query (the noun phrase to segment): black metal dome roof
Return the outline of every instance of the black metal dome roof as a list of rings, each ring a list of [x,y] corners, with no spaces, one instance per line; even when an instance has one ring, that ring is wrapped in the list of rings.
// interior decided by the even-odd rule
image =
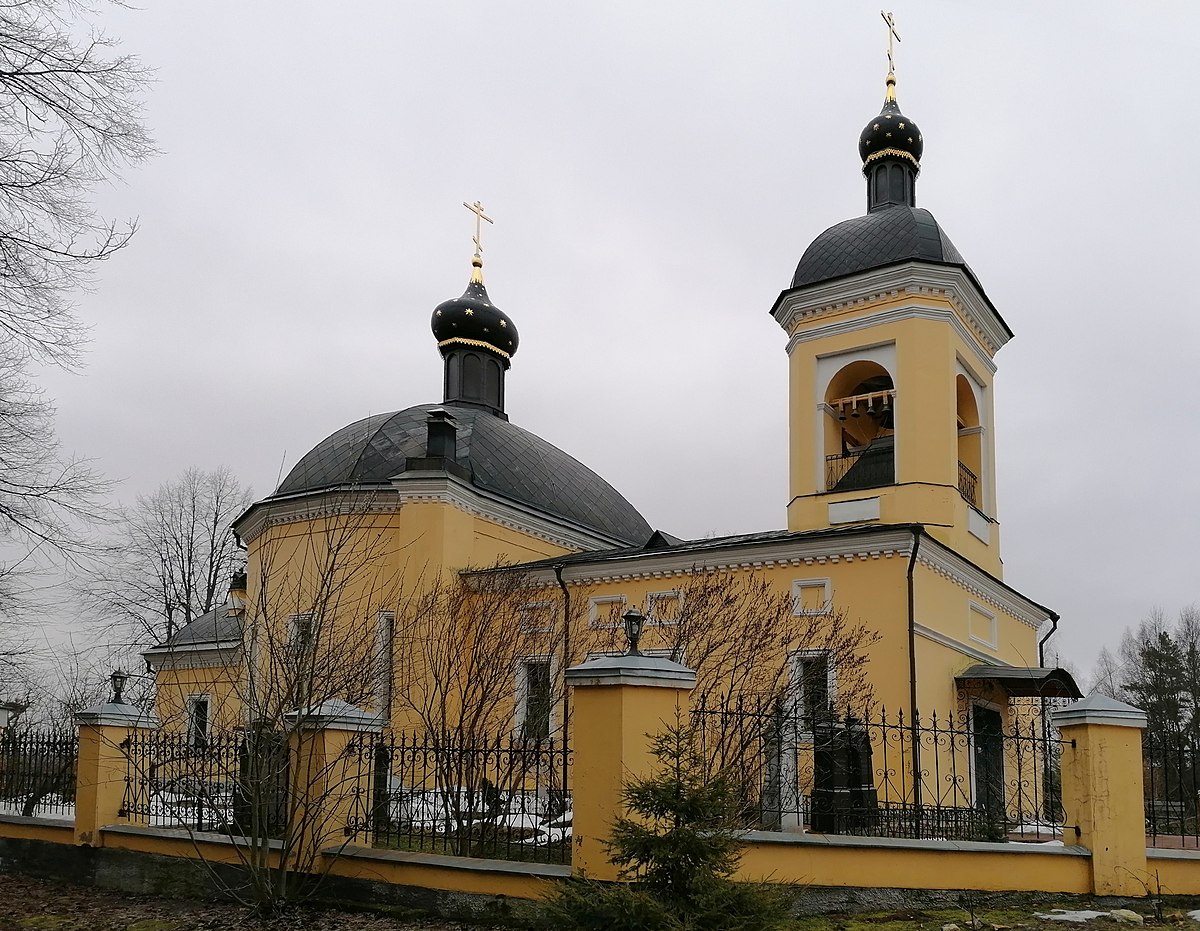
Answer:
[[[450,403],[418,405],[401,411],[375,415],[342,428],[322,441],[299,461],[272,496],[278,497],[349,485],[386,485],[389,479],[405,471],[407,458],[426,458],[429,412],[440,407],[449,411],[457,425],[457,463],[468,470],[471,483],[481,489],[584,526],[620,541],[642,544],[654,531],[637,510],[605,480],[563,451],[535,435],[483,409]]]
[[[799,287],[909,260],[916,260],[967,267],[965,261],[928,210],[901,205],[891,205],[839,223],[820,234],[804,252],[793,277],[792,286]]]
[[[491,303],[482,280],[481,270],[482,264],[479,254],[474,257],[472,278],[462,296],[439,304],[433,312],[431,327],[443,356],[454,347],[472,347],[490,351],[500,356],[506,369],[512,356],[516,353],[519,343],[517,328],[512,320]]]

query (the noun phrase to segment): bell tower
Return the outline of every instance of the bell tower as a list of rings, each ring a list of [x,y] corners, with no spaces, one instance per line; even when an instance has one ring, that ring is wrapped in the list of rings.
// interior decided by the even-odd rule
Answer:
[[[993,398],[994,355],[1013,336],[963,258],[929,211],[916,207],[916,185],[924,136],[897,105],[895,72],[888,71],[883,109],[867,123],[858,140],[867,192],[867,213],[828,228],[803,252],[790,287],[782,292],[770,312],[788,335],[790,379],[790,477],[789,530],[803,531],[859,524],[923,524],[928,533],[994,575],[1002,574],[995,482]]]

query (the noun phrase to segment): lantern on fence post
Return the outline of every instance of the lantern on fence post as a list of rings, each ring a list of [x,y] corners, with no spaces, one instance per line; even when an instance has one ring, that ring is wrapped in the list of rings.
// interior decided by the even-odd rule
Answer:
[[[129,677],[129,673],[120,668],[116,668],[111,674],[110,678],[113,691],[112,704],[125,704],[122,693]]]
[[[637,645],[645,624],[645,617],[636,608],[632,608],[623,615],[626,635],[629,645],[626,655],[636,656],[641,655]]]

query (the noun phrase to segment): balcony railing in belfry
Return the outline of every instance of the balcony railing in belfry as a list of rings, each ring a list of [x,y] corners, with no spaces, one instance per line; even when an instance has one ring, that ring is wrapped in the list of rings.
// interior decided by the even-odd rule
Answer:
[[[958,485],[960,493],[967,502],[974,507],[978,507],[978,478],[961,460],[958,464]]]
[[[867,449],[826,457],[826,490],[830,492],[862,489],[890,485],[895,482],[895,472],[893,448],[889,446],[881,449]]]

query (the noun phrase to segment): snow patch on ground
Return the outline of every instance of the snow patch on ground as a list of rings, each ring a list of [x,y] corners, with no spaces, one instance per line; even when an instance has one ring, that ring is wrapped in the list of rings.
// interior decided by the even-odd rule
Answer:
[[[1105,911],[1079,910],[1054,909],[1049,913],[1035,913],[1036,917],[1046,920],[1082,923],[1095,918],[1105,917],[1110,914]]]

